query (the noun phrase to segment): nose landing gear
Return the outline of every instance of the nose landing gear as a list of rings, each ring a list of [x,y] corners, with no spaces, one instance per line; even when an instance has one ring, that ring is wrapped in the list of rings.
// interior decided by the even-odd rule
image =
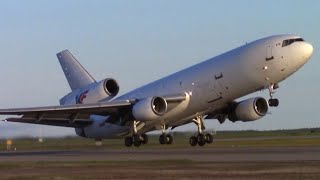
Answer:
[[[270,84],[268,88],[269,92],[270,99],[268,101],[269,106],[273,107],[277,107],[279,104],[279,100],[275,98],[273,98],[273,96],[275,92],[274,90],[280,87],[279,86],[278,84]]]

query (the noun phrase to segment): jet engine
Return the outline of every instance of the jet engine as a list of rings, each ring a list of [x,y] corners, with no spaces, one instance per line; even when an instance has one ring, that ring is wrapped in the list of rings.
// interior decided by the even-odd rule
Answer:
[[[228,119],[233,122],[237,121],[241,121],[245,122],[257,120],[266,115],[268,111],[268,103],[265,99],[261,97],[256,97],[258,98],[254,98],[248,99],[236,104],[233,108],[231,112],[228,116]]]
[[[152,97],[154,98],[149,98],[143,99],[139,101],[133,106],[132,113],[135,119],[139,120],[140,121],[149,121],[156,120],[167,112],[167,103],[165,99],[161,97]]]
[[[119,91],[119,87],[117,83],[114,79],[108,78],[95,83],[90,84],[88,87],[82,89],[76,90],[70,93],[61,99],[60,102],[61,105],[82,104],[100,102],[98,101],[105,100],[109,100],[116,96],[117,95]]]
[[[104,99],[106,98],[110,99],[114,97],[118,94],[119,90],[119,87],[117,83],[114,79],[109,78],[104,80],[103,80],[97,83],[92,87],[91,86],[90,91],[93,91],[89,94],[96,95],[96,97],[100,99]]]

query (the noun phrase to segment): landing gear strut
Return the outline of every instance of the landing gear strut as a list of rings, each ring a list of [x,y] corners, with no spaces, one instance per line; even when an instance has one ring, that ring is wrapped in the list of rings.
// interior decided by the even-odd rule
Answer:
[[[189,140],[190,145],[192,146],[196,146],[198,144],[200,146],[204,146],[206,143],[209,144],[213,143],[213,138],[212,134],[209,133],[205,134],[203,133],[203,129],[205,129],[203,122],[203,116],[198,116],[192,121],[197,125],[198,129],[198,135],[196,136],[192,136]]]
[[[133,124],[133,136],[129,137],[126,137],[125,140],[125,146],[130,147],[133,145],[136,147],[138,147],[142,144],[147,144],[148,142],[148,136],[145,134],[140,135],[140,134],[137,133],[137,129],[136,126],[138,125],[139,121],[134,121]]]
[[[279,87],[278,84],[270,84],[268,88],[269,92],[270,98],[268,102],[269,106],[273,107],[277,107],[279,105],[279,101],[278,99],[274,99],[273,96],[275,92],[276,91],[273,91]]]
[[[173,142],[173,136],[170,134],[166,134],[166,130],[165,132],[166,128],[165,123],[162,123],[161,128],[162,133],[159,137],[159,143],[162,144],[172,144]]]

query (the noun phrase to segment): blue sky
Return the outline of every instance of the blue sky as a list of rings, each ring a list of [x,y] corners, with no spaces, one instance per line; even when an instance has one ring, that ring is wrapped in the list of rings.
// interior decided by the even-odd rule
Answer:
[[[55,55],[59,51],[69,49],[97,80],[109,77],[117,79],[121,87],[120,93],[124,93],[136,87],[207,59],[256,39],[276,34],[292,33],[300,35],[306,40],[312,43],[315,49],[312,59],[299,71],[280,85],[280,89],[276,92],[276,97],[280,99],[280,107],[271,110],[272,114],[258,121],[247,123],[239,122],[235,123],[227,122],[221,125],[214,121],[206,121],[208,128],[217,130],[232,129],[242,130],[249,129],[267,130],[272,129],[286,129],[306,127],[319,127],[318,110],[317,104],[320,100],[318,92],[320,92],[319,51],[320,28],[319,23],[320,13],[318,9],[320,5],[320,1],[280,1],[276,0],[262,1],[215,1],[211,0],[191,1],[184,0],[152,1],[113,1],[59,0],[51,1],[31,0],[27,1],[4,0],[0,2],[0,70],[1,74],[0,79],[1,84],[0,93],[0,108],[51,105],[56,105],[61,97],[70,91]],[[0,127],[0,137],[26,134],[38,135],[41,128],[44,135],[50,135],[73,134],[73,130],[66,128],[51,128],[34,125],[29,125],[1,122]],[[196,130],[194,124],[178,128],[178,130]],[[268,97],[268,92],[264,91],[250,96],[260,96]]]

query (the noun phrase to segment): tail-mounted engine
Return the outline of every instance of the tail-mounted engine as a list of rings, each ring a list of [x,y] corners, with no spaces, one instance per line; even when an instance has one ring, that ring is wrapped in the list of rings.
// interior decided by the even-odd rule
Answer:
[[[231,113],[229,114],[228,115],[228,119],[233,122],[238,121],[242,121],[244,122],[257,120],[261,118],[267,114],[268,110],[268,103],[264,98],[260,97],[256,98],[253,98],[245,100],[235,105],[232,109]]]
[[[116,96],[119,92],[119,88],[118,83],[113,79],[110,78],[102,80],[102,81],[90,84],[88,87],[73,91],[61,99],[60,102],[61,105],[78,104],[93,103],[98,102],[104,100],[109,100]]]
[[[150,121],[158,119],[162,116],[167,112],[167,103],[165,99],[161,97],[152,97],[154,98],[149,98],[143,99],[138,102],[133,106],[132,113],[135,119],[141,121]]]
[[[117,83],[114,79],[109,79],[111,78],[100,81],[91,87],[90,86],[89,92],[87,97],[88,99],[87,101],[93,102],[97,102],[103,100],[107,100],[111,99],[117,95],[119,91],[119,87]]]

